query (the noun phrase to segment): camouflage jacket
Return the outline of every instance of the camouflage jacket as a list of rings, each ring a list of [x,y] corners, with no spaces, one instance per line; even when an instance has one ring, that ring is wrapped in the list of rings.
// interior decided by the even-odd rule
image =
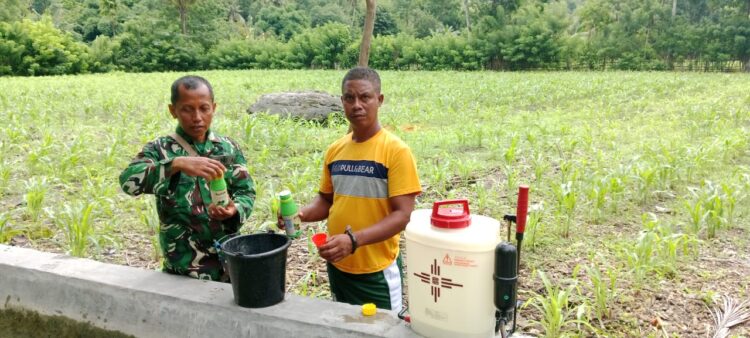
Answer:
[[[216,255],[213,245],[215,240],[221,242],[236,233],[251,213],[255,197],[253,182],[248,172],[245,159],[239,147],[232,139],[218,135],[209,129],[206,143],[196,144],[181,128],[177,126],[177,133],[190,143],[200,156],[206,156],[220,161],[227,169],[225,176],[228,192],[235,204],[238,212],[232,218],[222,221],[211,219],[208,215],[208,206],[212,203],[208,182],[200,177],[192,177],[180,172],[168,177],[174,157],[190,156],[171,136],[164,136],[148,143],[129,165],[120,175],[120,183],[124,192],[130,195],[155,194],[161,226],[160,233],[160,243],[165,256],[164,267],[166,271],[203,278],[210,274],[212,279],[217,279],[215,274],[220,272],[220,267],[215,266],[216,262],[202,262],[204,257]]]

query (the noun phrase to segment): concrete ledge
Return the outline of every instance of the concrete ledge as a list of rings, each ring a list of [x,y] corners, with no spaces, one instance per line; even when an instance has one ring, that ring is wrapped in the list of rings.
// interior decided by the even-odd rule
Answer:
[[[284,301],[268,308],[252,309],[235,306],[231,285],[223,283],[203,281],[142,269],[109,264],[62,255],[0,245],[0,300],[5,308],[20,308],[38,312],[44,315],[59,315],[109,330],[115,330],[138,337],[400,337],[419,337],[393,313],[380,310],[376,316],[370,318],[361,316],[360,307],[287,294]]]

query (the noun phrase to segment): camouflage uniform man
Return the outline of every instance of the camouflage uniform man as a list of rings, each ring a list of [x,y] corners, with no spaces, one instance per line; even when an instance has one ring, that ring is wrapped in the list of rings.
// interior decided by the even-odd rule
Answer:
[[[224,273],[214,246],[215,241],[222,242],[238,233],[240,227],[251,214],[255,196],[252,180],[246,168],[246,161],[239,147],[233,140],[217,134],[210,129],[211,121],[216,107],[211,86],[206,79],[195,76],[187,76],[174,81],[171,90],[170,114],[179,121],[176,134],[160,137],[148,143],[123,172],[120,176],[121,187],[128,195],[155,194],[160,221],[159,239],[163,257],[163,270],[170,273],[186,275],[201,279],[221,280]],[[230,200],[225,208],[212,203],[208,182],[223,176],[226,181]]]

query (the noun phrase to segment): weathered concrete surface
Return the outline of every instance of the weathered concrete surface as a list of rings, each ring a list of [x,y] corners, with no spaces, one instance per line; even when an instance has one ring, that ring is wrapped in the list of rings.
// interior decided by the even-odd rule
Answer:
[[[262,95],[247,111],[250,113],[266,112],[284,117],[299,118],[322,122],[326,120],[331,113],[336,112],[343,112],[343,107],[339,97],[324,92],[314,91],[307,91],[303,92],[294,92],[274,93]]]
[[[382,310],[373,318],[362,317],[359,307],[287,294],[284,301],[274,306],[258,309],[243,308],[235,305],[231,285],[169,275],[161,272],[108,264],[38,251],[0,245],[0,300],[5,308],[11,307],[22,308],[48,315],[59,315],[107,329],[118,331],[140,337],[417,337],[395,314]]]
[[[198,280],[149,270],[109,264],[57,254],[47,253],[22,248],[0,245],[0,301],[4,308],[20,308],[38,312],[44,315],[59,315],[109,330],[115,330],[138,337],[376,337],[420,337],[393,313],[379,309],[375,317],[362,317],[360,307],[345,304],[287,294],[284,301],[271,307],[256,309],[243,308],[235,305],[230,284]]]

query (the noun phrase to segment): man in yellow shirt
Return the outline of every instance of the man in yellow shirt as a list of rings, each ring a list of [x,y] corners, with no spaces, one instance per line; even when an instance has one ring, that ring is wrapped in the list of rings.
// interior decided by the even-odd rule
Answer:
[[[400,311],[402,304],[402,268],[399,246],[400,232],[405,229],[415,205],[415,198],[421,191],[415,160],[409,147],[395,135],[382,128],[378,120],[378,110],[384,100],[379,75],[372,69],[359,67],[349,70],[342,82],[342,101],[346,117],[350,123],[352,132],[342,137],[329,146],[326,152],[319,193],[311,203],[300,209],[299,216],[303,222],[312,222],[328,219],[329,241],[319,248],[320,255],[328,261],[327,266],[331,289],[334,300],[353,304],[375,303],[378,308]]]

